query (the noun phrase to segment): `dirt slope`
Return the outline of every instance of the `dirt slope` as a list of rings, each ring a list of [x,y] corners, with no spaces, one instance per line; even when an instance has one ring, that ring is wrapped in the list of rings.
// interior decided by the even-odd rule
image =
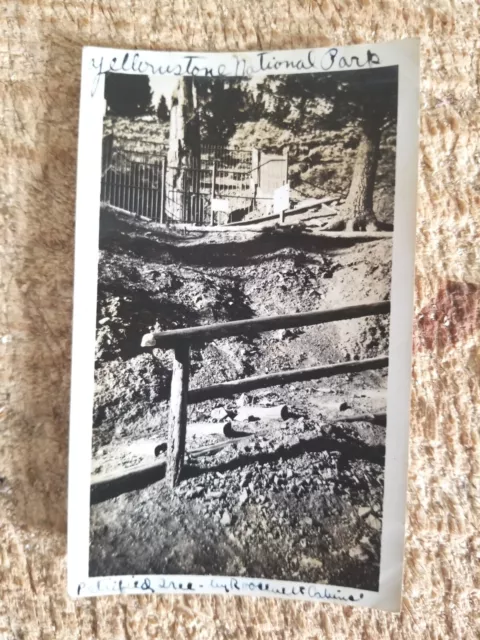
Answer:
[[[273,424],[243,423],[236,428],[256,436],[213,455],[190,460],[190,476],[173,495],[161,483],[115,498],[92,509],[91,572],[151,572],[180,572],[187,553],[193,572],[244,574],[342,583],[342,573],[353,568],[361,587],[376,587],[383,480],[384,425],[369,422],[331,423],[346,416],[385,411],[386,370],[381,370],[255,391],[240,397],[189,406],[189,421],[211,420],[211,410],[221,407],[234,418],[239,404],[288,405],[290,418]],[[171,364],[169,351],[144,352],[140,346],[141,335],[155,328],[165,329],[267,315],[312,310],[389,298],[391,240],[356,243],[328,240],[296,229],[216,232],[193,231],[184,236],[102,211],[97,344],[97,390],[94,417],[94,477],[121,465],[126,467],[153,459],[153,444],[166,439],[167,401]],[[388,352],[388,317],[345,321],[319,326],[216,341],[192,351],[192,388],[260,373],[382,355]],[[187,442],[187,451],[214,442],[215,436],[194,437]],[[331,547],[343,557],[343,565],[334,555],[323,557]],[[219,550],[213,555],[204,549],[215,542]],[[292,559],[278,566],[279,553]]]

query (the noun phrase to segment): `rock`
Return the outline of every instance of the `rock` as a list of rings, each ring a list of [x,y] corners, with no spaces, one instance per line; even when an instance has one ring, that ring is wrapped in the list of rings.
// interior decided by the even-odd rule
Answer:
[[[242,393],[238,399],[236,400],[236,404],[238,407],[242,407],[247,405],[249,404],[247,395],[243,393]]]
[[[286,474],[287,479],[289,479],[293,477],[293,471],[291,469],[287,469]]]
[[[98,324],[102,325],[108,322],[110,319],[109,317],[105,317],[101,319]]]
[[[243,488],[248,486],[250,481],[250,476],[246,476],[242,478],[240,482],[240,486]]]
[[[339,406],[339,411],[344,411],[348,409],[349,407],[348,403],[344,401],[345,402],[341,402]]]
[[[358,509],[358,513],[360,517],[363,517],[367,515],[371,512],[371,509],[368,507],[361,507]]]
[[[224,491],[210,491],[206,494],[206,498],[211,499],[219,499],[223,497],[225,493]]]
[[[366,523],[372,528],[376,530],[381,530],[382,524],[380,520],[371,514],[366,518]]]
[[[240,494],[238,503],[240,507],[241,506],[248,500],[249,496],[248,492],[245,488]]]
[[[348,553],[351,558],[355,558],[360,560],[364,560],[368,559],[368,557],[360,546],[356,546],[356,547],[350,549]]]
[[[221,518],[220,523],[221,524],[224,526],[230,526],[232,522],[232,518],[230,514],[227,510],[225,510]]]
[[[210,413],[212,419],[220,421],[227,417],[228,417],[228,412],[223,407],[219,407],[212,410],[211,415]]]
[[[306,517],[302,519],[302,523],[308,526],[312,526],[313,525],[313,521],[312,518],[308,517]]]
[[[372,508],[375,513],[379,513],[381,510],[381,506],[378,504],[374,504]]]

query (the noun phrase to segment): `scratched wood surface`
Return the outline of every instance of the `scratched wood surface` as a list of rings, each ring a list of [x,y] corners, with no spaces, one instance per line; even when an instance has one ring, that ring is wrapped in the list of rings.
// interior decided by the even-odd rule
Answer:
[[[478,547],[475,495],[479,456],[478,419],[474,409],[479,400],[478,307],[480,278],[478,256],[479,197],[478,192],[479,141],[478,72],[478,2],[472,1],[294,0],[105,0],[3,0],[0,27],[0,142],[0,199],[2,223],[0,279],[1,305],[0,556],[0,636],[1,640],[191,638],[476,638],[479,634],[475,596],[475,557]],[[416,36],[422,37],[422,131],[417,244],[416,306],[405,601],[401,615],[323,605],[213,597],[121,597],[73,602],[65,595],[67,431],[71,321],[74,209],[80,58],[82,44],[191,50],[249,49],[320,46]]]

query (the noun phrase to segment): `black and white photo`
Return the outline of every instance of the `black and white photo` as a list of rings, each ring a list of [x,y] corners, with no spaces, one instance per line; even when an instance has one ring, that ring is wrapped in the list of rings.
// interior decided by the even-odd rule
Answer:
[[[317,51],[193,55],[85,49],[79,151],[70,474],[69,590],[76,596],[120,592],[207,592],[295,597],[393,609],[399,607],[408,437],[409,360],[413,286],[413,234],[415,213],[418,73],[417,41]],[[87,276],[80,282],[79,270],[88,262]]]

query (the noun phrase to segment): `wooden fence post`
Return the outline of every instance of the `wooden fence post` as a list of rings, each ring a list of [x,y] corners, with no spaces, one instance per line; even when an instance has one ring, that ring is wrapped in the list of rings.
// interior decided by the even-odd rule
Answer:
[[[179,342],[174,350],[174,357],[171,387],[169,422],[166,478],[167,482],[172,488],[176,486],[180,479],[184,460],[187,418],[187,411],[190,359],[189,342]]]
[[[216,159],[213,160],[212,169],[212,174],[211,195],[211,224],[213,227],[214,223],[214,218],[213,201],[215,197],[215,193],[216,173]]]

